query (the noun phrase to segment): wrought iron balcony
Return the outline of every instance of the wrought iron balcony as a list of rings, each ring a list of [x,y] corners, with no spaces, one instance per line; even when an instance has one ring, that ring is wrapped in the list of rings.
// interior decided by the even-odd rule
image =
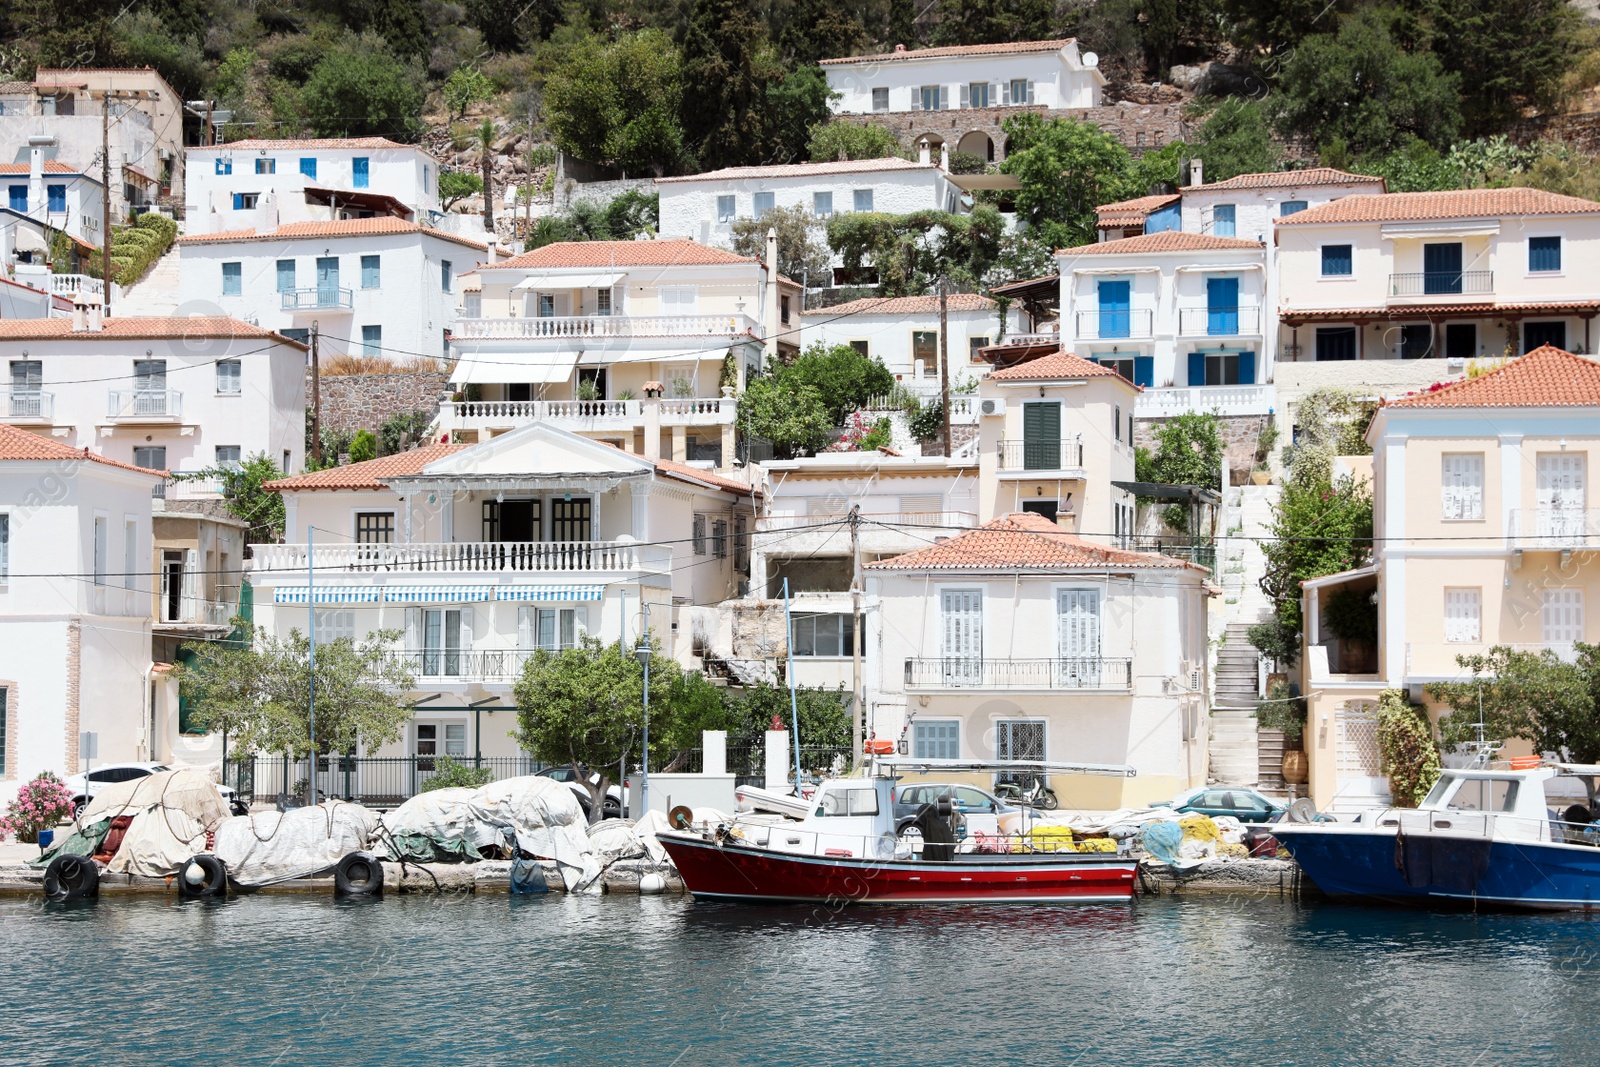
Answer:
[[[353,295],[351,290],[337,287],[320,287],[281,291],[281,309],[285,311],[298,311],[332,309],[350,309],[353,304]]]
[[[1390,275],[1391,297],[1475,294],[1489,294],[1493,292],[1493,271],[1432,271],[1430,272],[1398,273]]]
[[[998,444],[999,469],[1006,472],[1021,471],[1049,471],[1082,469],[1084,450],[1081,439],[1026,439],[1001,440]]]
[[[1149,309],[1137,309],[1119,310],[1092,310],[1076,312],[1076,338],[1082,340],[1149,339],[1153,333],[1153,311]]]
[[[904,683],[907,689],[1028,689],[1062,691],[1080,690],[1126,692],[1131,689],[1131,659],[1086,658],[986,658],[942,657],[938,658],[909,658],[905,660]]]
[[[1256,306],[1218,307],[1196,306],[1179,308],[1179,333],[1184,336],[1230,337],[1259,335],[1261,331],[1261,308]]]

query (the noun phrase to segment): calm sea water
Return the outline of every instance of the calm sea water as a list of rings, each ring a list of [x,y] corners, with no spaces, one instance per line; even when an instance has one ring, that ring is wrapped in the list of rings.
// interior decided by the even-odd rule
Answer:
[[[310,897],[257,897],[220,905],[120,899],[58,911],[19,901],[0,903],[0,1063],[171,1065],[361,1064],[797,1065],[1004,1064],[1048,1065],[1341,1064],[1591,1064],[1600,1062],[1600,922],[1577,917],[1473,916],[1238,900],[1143,900],[1130,907],[858,910],[826,918],[806,909],[694,905],[676,898],[395,897],[351,904]]]

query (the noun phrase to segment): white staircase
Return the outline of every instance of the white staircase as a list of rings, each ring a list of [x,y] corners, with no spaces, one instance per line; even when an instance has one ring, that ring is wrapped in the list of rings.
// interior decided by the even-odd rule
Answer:
[[[120,297],[114,294],[112,314],[119,317],[171,316],[176,313],[181,300],[178,251],[175,245],[165,253],[138,282],[120,291]]]
[[[1211,638],[1215,656],[1210,745],[1210,779],[1227,784],[1276,786],[1280,784],[1281,738],[1258,731],[1253,712],[1259,698],[1259,656],[1248,640],[1248,627],[1271,616],[1271,602],[1258,586],[1266,565],[1261,540],[1269,536],[1278,486],[1251,486],[1230,487],[1224,491],[1223,534],[1219,546],[1219,582],[1223,590],[1221,609],[1211,611]]]

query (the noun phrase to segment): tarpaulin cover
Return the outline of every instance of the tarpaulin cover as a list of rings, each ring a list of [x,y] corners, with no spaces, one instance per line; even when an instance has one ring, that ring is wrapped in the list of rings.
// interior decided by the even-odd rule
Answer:
[[[626,859],[646,859],[655,864],[670,864],[665,850],[654,835],[653,829],[657,824],[641,820],[640,825],[646,829],[643,834],[633,825],[621,819],[609,819],[589,827],[589,841],[603,864]],[[652,812],[662,829],[666,826],[665,817],[657,812]]]
[[[87,830],[98,822],[122,816],[134,817],[107,869],[109,873],[162,877],[173,874],[190,857],[206,850],[206,833],[228,820],[228,810],[216,785],[204,772],[179,768],[104,787],[75,821],[75,830]]]
[[[332,867],[346,854],[367,849],[378,824],[377,813],[362,806],[340,801],[328,801],[314,806],[292,809],[286,812],[269,811],[227,820],[217,828],[214,852],[225,864],[229,875],[241,886],[255,887],[316,874]]]
[[[1183,839],[1183,829],[1175,822],[1156,821],[1144,826],[1141,836],[1141,844],[1145,852],[1159,862],[1175,866],[1179,861],[1179,852]]]
[[[58,855],[70,855],[91,856],[96,852],[111,827],[111,818],[103,818],[91,824],[74,825],[72,832],[56,839],[48,849],[44,850],[39,858],[28,863],[29,867],[44,868]]]
[[[446,788],[420,794],[382,817],[389,855],[396,860],[419,862],[479,860],[482,851],[503,844],[509,832],[523,852],[557,862],[568,891],[577,892],[592,886],[601,871],[589,839],[587,819],[572,791],[563,783],[538,775],[501,780],[476,789]]]

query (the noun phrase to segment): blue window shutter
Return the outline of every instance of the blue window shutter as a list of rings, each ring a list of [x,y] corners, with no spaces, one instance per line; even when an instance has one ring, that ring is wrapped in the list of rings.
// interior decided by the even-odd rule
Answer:
[[[28,190],[26,185],[10,185],[9,190],[9,206],[11,210],[27,213],[28,208],[27,202]]]
[[[279,293],[292,292],[295,288],[296,272],[294,259],[276,261],[277,290]]]
[[[1298,213],[1307,209],[1307,201],[1286,201],[1281,204],[1280,211],[1280,217],[1286,217]]]
[[[369,159],[365,157],[357,157],[352,160],[353,186],[357,188],[367,188],[369,183]]]
[[[1099,308],[1099,326],[1098,337],[1103,338],[1125,338],[1131,335],[1130,291],[1131,283],[1124,280],[1099,282],[1097,288]]]
[[[299,162],[299,170],[302,175],[315,179],[317,175],[317,161],[315,157],[302,157]]]
[[[215,161],[215,173],[218,175],[231,175],[231,159],[221,157],[217,157]]]
[[[1256,383],[1256,354],[1252,352],[1240,352],[1238,359],[1238,383],[1242,385]]]
[[[1536,237],[1529,240],[1529,272],[1561,271],[1561,237]]]
[[[1188,355],[1188,385],[1193,386],[1204,386],[1206,375],[1206,357],[1204,352],[1195,351]]]
[[[47,211],[57,213],[66,211],[66,185],[49,185],[47,189]]]
[[[1134,384],[1145,387],[1154,387],[1153,356],[1136,356],[1134,361],[1135,367]]]
[[[1236,216],[1235,205],[1218,205],[1214,208],[1213,217],[1213,235],[1220,237],[1234,237],[1236,232]]]
[[[232,196],[232,205],[234,210],[244,210],[243,194],[235,192]]]
[[[1239,326],[1238,299],[1238,278],[1208,278],[1207,282],[1208,334],[1215,336],[1231,336],[1237,334]]]
[[[1327,245],[1322,247],[1322,275],[1327,276],[1347,276],[1353,273],[1352,246],[1348,245]]]

